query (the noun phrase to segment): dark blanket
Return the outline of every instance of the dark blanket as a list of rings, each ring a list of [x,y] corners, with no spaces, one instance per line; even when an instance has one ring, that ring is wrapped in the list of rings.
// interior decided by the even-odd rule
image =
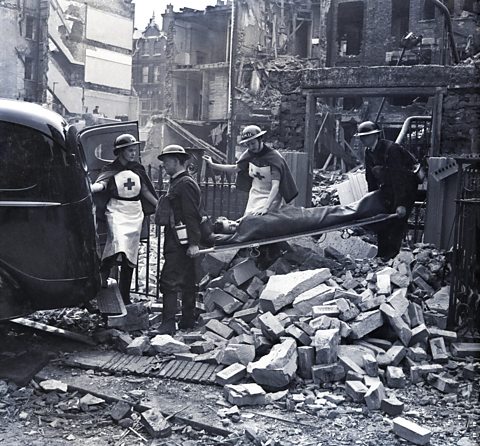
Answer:
[[[333,226],[351,223],[364,219],[387,213],[379,195],[379,190],[368,194],[357,202],[346,205],[329,206],[310,208],[287,206],[277,212],[264,215],[248,215],[243,218],[234,234],[215,234],[215,245],[240,243],[287,235],[292,235],[305,232],[329,228]]]

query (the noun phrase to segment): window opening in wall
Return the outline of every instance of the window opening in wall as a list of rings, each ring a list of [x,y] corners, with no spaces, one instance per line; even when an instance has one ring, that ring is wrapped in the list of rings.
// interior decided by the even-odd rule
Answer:
[[[428,102],[429,98],[427,96],[407,95],[403,95],[401,96],[390,96],[388,99],[388,103],[393,106],[407,106],[416,104],[419,105],[424,105]]]
[[[158,40],[154,42],[154,54],[161,54],[163,51],[163,44],[161,40]]]
[[[29,80],[33,80],[33,59],[29,57],[26,57],[25,60],[25,79]]]
[[[153,83],[155,78],[154,77],[154,66],[149,66],[148,75],[148,81],[149,83]]]
[[[475,11],[475,2],[479,1],[477,0],[464,0],[463,3],[463,10],[466,11],[474,13],[477,13],[480,6],[477,6],[477,8]]]
[[[177,108],[176,113],[176,117],[182,119],[186,117],[186,100],[187,90],[185,85],[177,85],[177,90],[176,88],[177,96],[176,94],[177,98],[176,104]]]
[[[148,78],[149,68],[148,66],[144,66],[142,69],[142,83],[148,83]]]
[[[364,8],[364,2],[350,2],[348,3],[343,3],[338,5],[337,26],[337,39],[338,51],[340,56],[359,55],[361,51],[361,47],[363,38]]]
[[[391,35],[396,38],[397,41],[400,42],[401,38],[407,34],[409,30],[409,20],[410,0],[392,0],[392,5]]]
[[[309,57],[309,47],[310,43],[309,41],[311,22],[307,21],[302,21],[300,26],[297,30],[295,34],[295,54],[300,57],[305,58]]]
[[[35,24],[34,17],[30,16],[26,16],[25,29],[25,37],[29,39],[34,39],[35,35]]]
[[[360,96],[346,96],[348,97],[343,97],[343,110],[347,111],[352,110],[356,110],[360,108],[363,104],[363,98]]]
[[[431,20],[435,18],[435,4],[430,0],[424,0],[422,15],[422,19],[425,20]]]

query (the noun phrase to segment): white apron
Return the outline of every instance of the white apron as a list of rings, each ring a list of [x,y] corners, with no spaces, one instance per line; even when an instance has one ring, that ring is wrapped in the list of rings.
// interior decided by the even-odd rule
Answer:
[[[105,214],[108,225],[107,239],[102,257],[102,260],[109,257],[124,253],[128,261],[135,267],[137,261],[142,224],[144,217],[140,200],[128,201],[115,198],[111,198],[107,204]],[[141,189],[141,180],[139,176],[130,170],[126,170],[118,173],[113,177],[117,188],[119,198],[131,198],[139,196]]]
[[[249,163],[249,175],[252,179],[252,184],[249,192],[249,196],[245,211],[245,215],[253,213],[264,209],[269,197],[272,186],[271,166],[259,167],[252,163]],[[282,198],[279,193],[271,205],[270,210],[273,211],[278,210],[282,204]]]

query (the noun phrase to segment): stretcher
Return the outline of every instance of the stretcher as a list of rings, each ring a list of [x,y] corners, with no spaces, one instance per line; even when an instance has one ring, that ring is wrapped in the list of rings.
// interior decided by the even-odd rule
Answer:
[[[398,218],[398,214],[389,214],[383,213],[378,215],[339,224],[329,226],[307,231],[261,239],[242,242],[238,243],[224,244],[202,249],[199,252],[200,254],[215,253],[246,248],[257,248],[262,245],[288,241],[298,238],[319,235],[329,232],[347,230],[351,228],[366,226],[373,224],[379,223]]]

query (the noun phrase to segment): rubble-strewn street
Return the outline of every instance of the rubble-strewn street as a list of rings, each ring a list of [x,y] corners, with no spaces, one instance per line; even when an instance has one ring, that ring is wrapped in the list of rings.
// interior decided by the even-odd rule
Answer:
[[[446,329],[449,267],[443,252],[422,244],[413,251],[403,251],[387,264],[375,258],[355,260],[330,246],[321,249],[318,243],[303,239],[265,270],[260,270],[253,259],[235,253],[206,255],[202,264],[216,278],[204,279],[198,329],[178,332],[174,337],[157,334],[159,305],[139,295],[133,307],[146,307],[148,312],[135,311],[136,319],[122,329],[107,329],[99,316],[78,309],[38,312],[34,319],[91,337],[99,343],[96,347],[66,340],[61,333],[56,337],[21,331],[19,327],[3,326],[6,348],[0,357],[0,363],[19,356],[25,350],[42,351],[50,361],[24,387],[1,381],[1,431],[4,444],[136,444],[337,445],[420,444],[469,446],[477,443],[479,412],[478,343],[463,344],[462,335],[471,334],[466,327],[457,333]]]

